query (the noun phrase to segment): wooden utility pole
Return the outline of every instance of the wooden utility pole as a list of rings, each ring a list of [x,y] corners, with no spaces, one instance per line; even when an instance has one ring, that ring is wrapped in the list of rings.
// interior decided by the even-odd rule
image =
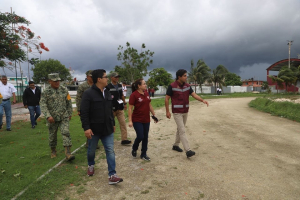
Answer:
[[[294,41],[288,41],[288,44],[287,44],[289,47],[289,62],[288,66],[290,69],[290,52],[291,46],[293,42]]]

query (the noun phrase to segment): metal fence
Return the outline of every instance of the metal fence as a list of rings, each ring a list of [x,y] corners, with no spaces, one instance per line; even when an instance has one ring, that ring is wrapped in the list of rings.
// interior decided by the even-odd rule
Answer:
[[[16,87],[15,85],[16,90],[17,88],[16,97],[17,102],[22,102],[23,100],[22,98],[24,90],[28,87],[28,86],[22,83],[18,83]]]

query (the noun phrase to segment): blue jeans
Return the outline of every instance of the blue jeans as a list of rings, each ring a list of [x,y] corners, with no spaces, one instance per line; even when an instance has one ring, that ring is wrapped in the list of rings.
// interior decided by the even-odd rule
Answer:
[[[136,138],[132,147],[133,150],[136,151],[138,150],[139,144],[142,140],[142,143],[141,156],[145,156],[147,151],[148,141],[148,135],[149,131],[150,123],[147,123],[133,122],[133,126],[136,132],[137,137]]]
[[[88,165],[94,165],[95,163],[95,159],[94,161],[95,155],[96,148],[99,140],[100,138],[101,140],[105,150],[108,167],[108,175],[110,176],[116,174],[115,167],[116,166],[115,162],[114,143],[114,135],[113,133],[107,136],[101,137],[99,136],[101,135],[92,135],[92,139],[88,139],[88,149],[87,153]]]
[[[34,126],[36,122],[36,121],[41,114],[40,106],[38,105],[36,106],[28,106],[28,109],[30,113],[30,118],[32,126]]]
[[[2,103],[0,105],[0,125],[3,124],[3,120],[2,122],[3,116],[3,109],[5,110],[6,120],[6,128],[9,129],[11,128],[11,104],[10,100],[6,100],[8,101],[2,101]]]

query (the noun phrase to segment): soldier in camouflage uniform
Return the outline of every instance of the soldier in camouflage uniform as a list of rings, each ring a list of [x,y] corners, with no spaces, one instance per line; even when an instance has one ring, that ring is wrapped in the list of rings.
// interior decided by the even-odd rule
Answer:
[[[78,86],[76,98],[76,104],[78,115],[80,115],[80,107],[82,96],[84,91],[91,87],[93,85],[92,74],[93,70],[90,70],[86,72],[87,79],[88,80]]]
[[[40,103],[41,110],[45,116],[49,130],[49,145],[51,148],[51,158],[56,157],[57,135],[58,127],[60,126],[61,133],[63,137],[63,145],[65,149],[66,160],[69,161],[75,159],[75,156],[71,154],[71,148],[72,144],[69,129],[69,121],[72,115],[72,105],[71,98],[66,87],[60,85],[60,79],[59,74],[53,73],[48,75],[50,86],[46,88],[42,95]]]
[[[94,83],[93,84],[92,74],[93,70],[90,70],[86,72],[87,80],[87,81],[79,85],[78,89],[77,90],[76,100],[76,104],[78,115],[80,115],[80,107],[82,96],[85,90],[86,90],[91,87]],[[88,140],[87,138],[86,144],[86,148],[88,148]],[[99,149],[100,148],[98,144],[97,149]]]

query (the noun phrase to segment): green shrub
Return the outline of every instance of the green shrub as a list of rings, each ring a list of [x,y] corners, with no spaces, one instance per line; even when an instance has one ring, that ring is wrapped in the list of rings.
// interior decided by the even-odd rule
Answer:
[[[285,101],[283,102],[276,102],[267,98],[255,98],[257,99],[253,100],[249,103],[249,106],[257,109],[258,110],[269,113],[273,115],[282,117],[299,122],[300,122],[300,104]]]

